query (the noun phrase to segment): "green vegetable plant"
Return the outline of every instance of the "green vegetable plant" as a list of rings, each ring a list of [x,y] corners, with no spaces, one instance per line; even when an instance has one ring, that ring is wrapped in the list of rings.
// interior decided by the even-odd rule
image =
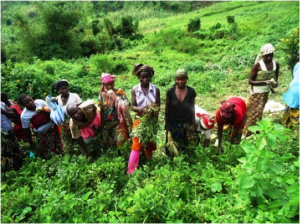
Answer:
[[[137,128],[133,129],[131,134],[131,137],[137,137],[139,138],[139,142],[144,146],[146,146],[147,142],[157,142],[157,136],[158,122],[157,115],[158,117],[159,108],[155,106],[151,106],[148,108],[144,108],[145,114],[140,119],[140,123]]]
[[[295,161],[295,156],[290,152],[285,152],[284,154],[280,152],[288,141],[287,135],[291,131],[278,124],[272,124],[271,120],[268,119],[257,122],[258,126],[250,127],[251,132],[260,132],[248,141],[243,141],[241,144],[242,149],[246,152],[246,156],[239,159],[242,164],[234,169],[237,177],[235,181],[238,192],[235,205],[236,208],[250,211],[252,220],[243,220],[247,222],[290,222],[297,216],[299,208],[299,176],[297,175],[299,163]]]

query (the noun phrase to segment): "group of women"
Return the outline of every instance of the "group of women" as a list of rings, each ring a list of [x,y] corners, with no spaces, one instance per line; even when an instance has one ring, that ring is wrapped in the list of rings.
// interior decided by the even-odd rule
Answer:
[[[216,120],[218,127],[218,148],[222,152],[222,139],[223,129],[232,125],[231,142],[238,140],[243,136],[247,138],[251,133],[247,127],[255,125],[256,121],[262,119],[263,110],[269,95],[278,85],[279,64],[273,60],[274,47],[270,44],[262,46],[256,62],[251,69],[249,81],[250,87],[247,105],[241,97],[231,97],[222,103],[214,119],[201,107],[199,112],[195,106],[196,90],[187,85],[188,73],[183,69],[177,69],[174,78],[175,83],[167,92],[165,110],[165,130],[171,134],[172,140],[178,144],[180,150],[184,151],[189,144],[190,136],[195,133],[205,134],[204,148],[209,145],[210,136]],[[114,87],[116,76],[106,73],[101,74],[102,85],[98,99],[98,107],[100,111],[101,124],[99,130],[103,137],[103,145],[107,147],[114,146],[118,148],[127,140],[131,139],[132,147],[128,164],[128,173],[132,174],[139,164],[140,153],[143,152],[148,160],[156,149],[156,142],[150,141],[143,142],[137,130],[143,130],[143,125],[147,125],[146,119],[158,120],[158,113],[161,105],[160,92],[159,88],[150,82],[155,73],[153,67],[143,64],[135,64],[132,72],[138,79],[140,83],[132,88],[130,103],[123,89]],[[50,110],[44,109],[48,104],[43,100],[34,100],[26,94],[20,94],[19,103],[23,109],[15,102],[8,99],[6,94],[1,93],[1,125],[2,133],[6,133],[7,143],[1,145],[1,162],[8,169],[15,169],[21,166],[20,150],[16,140],[27,141],[41,158],[49,152],[61,154],[64,148],[62,136],[70,136],[69,119],[66,108],[71,104],[81,105],[82,101],[77,94],[69,92],[69,85],[68,80],[57,80],[54,85],[60,95],[51,99],[63,107],[65,114],[65,120],[60,128],[50,120]],[[287,103],[289,107],[285,116],[285,122],[292,120],[293,124],[297,118],[297,110],[299,118],[299,69],[294,78],[293,91],[297,91],[294,86],[298,83],[298,93],[289,91],[285,94],[283,99],[296,99],[291,103]],[[135,114],[133,122],[130,113],[130,106]],[[32,132],[36,137],[37,145],[33,142]],[[10,120],[15,124],[14,128],[11,127]],[[170,155],[168,147],[165,152]]]

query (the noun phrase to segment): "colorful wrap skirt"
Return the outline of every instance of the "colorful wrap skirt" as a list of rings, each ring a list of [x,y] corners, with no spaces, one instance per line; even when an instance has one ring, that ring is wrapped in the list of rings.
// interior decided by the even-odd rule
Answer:
[[[119,120],[115,120],[117,121],[105,121],[104,126],[103,134],[103,138],[106,143],[106,145],[113,146],[117,146],[117,147],[121,146],[124,142],[124,141],[128,139],[129,137],[125,132],[124,128],[127,128],[122,124],[120,124]]]
[[[282,125],[287,126],[285,127],[290,128],[292,125],[299,124],[299,109],[287,107],[285,110],[282,121]]]
[[[60,127],[61,130],[59,131],[62,139],[63,149],[63,151],[68,152],[66,151],[70,152],[73,151],[74,147],[74,139],[73,141],[72,136],[69,124],[70,120],[69,116],[67,119],[65,116],[65,119],[61,126]],[[58,127],[59,129],[59,126]]]
[[[251,125],[252,126],[256,125],[257,120],[261,120],[263,115],[263,112],[266,102],[267,104],[269,92],[262,92],[264,93],[260,93],[250,94],[248,98],[247,108],[246,121],[244,126],[243,133],[244,136],[248,136],[252,134],[251,133],[248,129]]]
[[[48,130],[48,131],[41,133],[36,133],[36,138],[38,143],[39,149],[40,147],[43,151],[50,152],[57,154],[61,154],[63,146],[61,136],[59,133],[58,127],[57,125],[53,123],[51,127]]]
[[[3,171],[18,170],[22,165],[22,155],[17,139],[13,130],[8,131],[10,132],[1,132],[1,167]]]

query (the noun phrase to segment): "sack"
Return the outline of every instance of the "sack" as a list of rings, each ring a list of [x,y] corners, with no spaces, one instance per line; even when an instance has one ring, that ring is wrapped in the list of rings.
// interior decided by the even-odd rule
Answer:
[[[49,94],[46,98],[46,101],[51,111],[50,116],[51,120],[57,125],[60,126],[64,121],[64,113],[63,109],[61,105],[57,105],[55,102],[51,101],[51,97],[52,98]]]

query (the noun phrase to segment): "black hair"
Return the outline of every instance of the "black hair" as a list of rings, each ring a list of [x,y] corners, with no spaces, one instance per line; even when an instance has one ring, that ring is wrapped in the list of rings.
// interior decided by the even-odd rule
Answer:
[[[63,80],[58,80],[54,83],[54,87],[55,87],[58,92],[59,90],[62,86],[67,86],[68,87],[69,86],[69,82],[65,79],[61,79]]]
[[[28,94],[23,93],[19,95],[21,96],[18,97],[18,102],[19,104],[24,106],[23,102],[25,98],[29,96]]]
[[[6,93],[2,93],[1,91],[1,101],[4,101],[2,102],[7,101],[8,101],[8,97]]]

